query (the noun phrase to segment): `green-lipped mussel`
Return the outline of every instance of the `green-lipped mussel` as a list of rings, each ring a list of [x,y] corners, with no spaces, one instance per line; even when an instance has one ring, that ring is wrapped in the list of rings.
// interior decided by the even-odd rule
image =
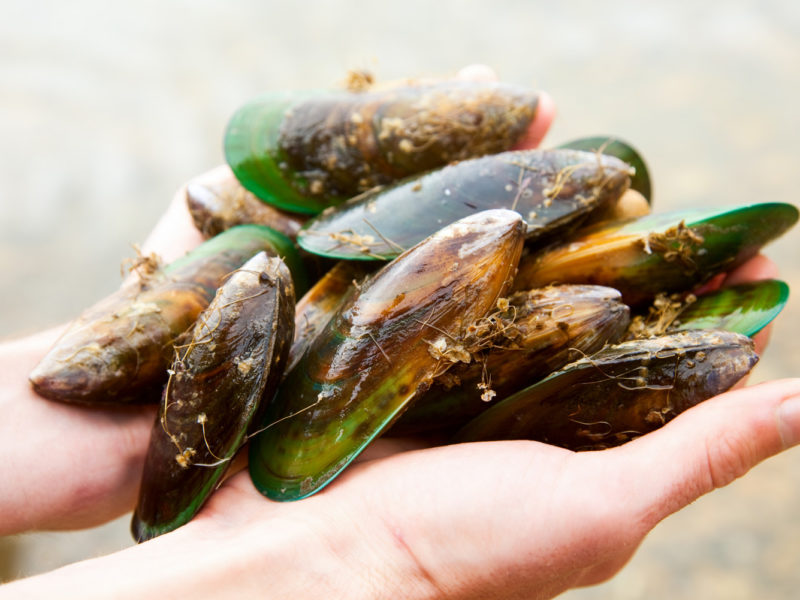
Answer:
[[[652,299],[657,293],[689,290],[705,282],[715,274],[733,269],[755,255],[762,246],[781,235],[797,221],[798,211],[792,204],[764,203],[728,209],[692,210],[650,215],[621,224],[600,223],[558,246],[523,257],[514,289],[529,289],[554,283],[586,283],[609,286],[620,290],[625,302],[632,305]]]
[[[750,339],[740,334],[718,330],[692,330],[659,337],[623,342],[572,363],[538,383],[516,393],[480,415],[464,427],[454,438],[458,442],[504,439],[532,439],[576,450],[600,449],[618,445],[658,428],[685,410],[730,388],[750,371],[758,359]]]
[[[435,431],[439,432],[457,429],[501,399],[555,371],[577,357],[599,351],[605,344],[619,341],[629,325],[629,308],[620,301],[620,292],[603,286],[563,285],[515,293],[499,309],[470,326],[460,348],[451,350],[464,352],[466,362],[460,362],[438,378],[429,391],[415,402],[393,427],[391,433],[397,435]]]
[[[264,201],[286,210],[313,214],[371,188],[460,160],[510,149],[524,134],[535,115],[538,95],[526,89],[497,83],[453,81],[435,84],[399,86],[372,92],[309,92],[267,94],[250,102],[238,110],[230,121],[225,136],[226,159],[243,185]]]
[[[785,282],[777,280],[762,280],[735,285],[715,290],[698,297],[691,294],[659,294],[646,314],[636,315],[632,321],[626,339],[633,339],[692,329],[722,329],[752,337],[769,324],[783,309],[788,299],[789,289]]]
[[[303,271],[291,241],[275,231],[256,225],[244,225],[232,229],[202,244],[185,256],[130,283],[83,313],[66,331],[29,376],[35,392],[49,399],[90,404],[108,404],[124,402],[154,402],[167,378],[166,370],[174,356],[173,345],[178,337],[194,323],[201,311],[207,307],[223,279],[256,253],[263,251],[284,257],[293,273],[297,287],[305,287]]]
[[[454,362],[447,355],[447,347],[464,334],[464,328],[489,312],[507,290],[521,253],[524,237],[524,223],[517,213],[496,209],[468,217],[448,226],[406,252],[369,279],[356,296],[344,303],[311,345],[295,368],[288,374],[263,424],[266,429],[250,443],[250,474],[257,488],[269,498],[287,500],[303,498],[327,484],[402,413],[412,400],[427,389],[433,380]]]
[[[226,280],[207,309],[200,315],[186,343],[176,348],[177,356],[169,372],[170,376],[163,393],[160,409],[152,430],[136,509],[132,523],[133,536],[140,542],[175,529],[191,519],[216,487],[237,451],[245,442],[252,422],[259,422],[263,409],[273,396],[283,373],[292,337],[294,305],[294,294],[290,273],[281,260],[261,252],[252,258]]]
[[[528,243],[552,240],[576,227],[593,211],[618,199],[628,187],[630,167],[616,158],[593,153],[570,150],[520,150],[464,161],[399,183],[387,189],[368,192],[342,205],[328,209],[305,225],[298,235],[298,243],[307,251],[332,258],[349,259],[391,259],[446,225],[471,214],[490,209],[509,209],[520,213],[528,227]]]

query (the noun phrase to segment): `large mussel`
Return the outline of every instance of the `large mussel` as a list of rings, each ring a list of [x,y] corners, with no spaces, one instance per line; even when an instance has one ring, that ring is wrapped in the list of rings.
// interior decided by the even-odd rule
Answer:
[[[174,355],[173,346],[179,336],[192,325],[202,310],[207,307],[223,279],[260,250],[284,257],[292,270],[297,288],[305,289],[303,268],[290,241],[279,233],[258,225],[241,225],[204,243],[185,256],[162,268],[155,265],[144,275],[84,312],[66,331],[29,376],[36,393],[50,399],[89,404],[109,404],[123,402],[151,402],[158,397],[166,379],[166,371]]]
[[[492,209],[507,209],[517,211],[526,220],[528,243],[556,239],[577,226],[593,211],[618,199],[628,187],[631,168],[620,160],[595,153],[567,150],[523,150],[498,154],[461,162],[402,182],[387,189],[366,193],[347,203],[327,210],[307,223],[298,234],[298,243],[307,251],[332,258],[349,259],[391,259],[446,225],[476,212]]]
[[[685,410],[700,402],[727,390],[748,373],[758,359],[750,339],[740,334],[716,330],[693,330],[660,337],[623,342],[572,363],[538,383],[516,393],[485,412],[467,425],[456,437],[459,442],[495,439],[532,439],[576,450],[597,449],[618,445],[658,428]]]
[[[791,204],[764,203],[721,210],[691,210],[651,215],[623,223],[601,223],[557,246],[525,257],[520,264],[520,271],[515,281],[515,289],[529,289],[554,283],[586,283],[613,287],[619,290],[628,304],[637,304],[654,298],[658,293],[682,291],[696,287],[720,272],[733,269],[755,255],[763,245],[780,236],[798,220],[798,209]]]
[[[538,95],[528,90],[498,83],[452,81],[433,84],[395,86],[372,92],[286,93],[265,95],[248,103],[237,111],[229,123],[225,138],[225,153],[228,162],[243,185],[264,201],[290,211],[315,213],[373,187],[459,160],[508,150],[523,137],[536,112]]]
[[[508,289],[523,247],[524,225],[517,212],[495,210],[477,214],[450,225],[409,250],[365,282],[356,296],[343,304],[287,377],[267,415],[263,431],[250,444],[250,473],[257,488],[270,498],[285,500],[302,498],[322,488],[397,418],[413,399],[426,390],[434,379],[458,359],[448,355],[448,349],[464,335],[464,328],[489,312]]]

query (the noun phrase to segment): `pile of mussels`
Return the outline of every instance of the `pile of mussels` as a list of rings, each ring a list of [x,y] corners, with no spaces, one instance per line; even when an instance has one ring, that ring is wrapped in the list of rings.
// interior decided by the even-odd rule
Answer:
[[[227,165],[191,181],[185,195],[197,226],[210,240],[163,268],[151,257],[137,264],[140,277],[82,314],[30,375],[35,392],[54,400],[90,405],[160,401],[131,529],[140,542],[188,522],[218,485],[237,451],[249,440],[249,468],[255,486],[270,499],[291,500],[307,497],[329,483],[378,435],[436,433],[451,440],[535,439],[578,451],[616,446],[663,425],[682,411],[735,385],[758,361],[750,338],[781,311],[789,293],[785,282],[769,280],[693,295],[717,274],[734,269],[795,223],[797,208],[777,203],[649,215],[650,183],[645,162],[630,145],[615,139],[586,138],[551,149],[513,151],[537,112],[537,94],[504,84],[452,83],[395,85],[373,91],[265,95],[234,114],[225,136]]]

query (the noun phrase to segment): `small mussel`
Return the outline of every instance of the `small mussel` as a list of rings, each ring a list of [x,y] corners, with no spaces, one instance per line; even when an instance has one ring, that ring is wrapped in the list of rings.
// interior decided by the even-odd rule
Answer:
[[[758,359],[750,339],[740,334],[717,330],[693,330],[659,337],[623,342],[572,363],[538,383],[515,394],[488,410],[472,421],[456,435],[459,442],[498,439],[532,439],[575,450],[601,449],[618,445],[658,428],[685,410],[730,388],[750,371]]]
[[[798,209],[791,204],[764,203],[719,210],[693,210],[651,215],[623,223],[601,223],[584,231],[575,238],[553,248],[523,257],[514,287],[521,290],[557,283],[588,283],[613,287],[621,292],[626,303],[633,305],[650,300],[661,292],[675,292],[693,289],[719,272],[731,270],[755,255],[763,245],[780,236],[798,220]]]
[[[255,225],[244,225],[232,229],[202,244],[185,256],[162,268],[153,267],[149,272],[84,312],[66,331],[30,375],[30,381],[38,394],[50,399],[88,404],[105,404],[131,402],[153,402],[166,380],[166,370],[172,359],[175,340],[194,323],[201,311],[207,307],[225,277],[258,252],[265,251],[285,258],[301,287],[305,286],[302,268],[291,241],[268,228]]]
[[[429,85],[398,86],[373,92],[285,93],[264,95],[240,108],[230,121],[225,137],[226,159],[243,185],[264,201],[286,210],[313,214],[373,187],[459,160],[508,150],[521,139],[535,115],[538,95],[526,89],[497,83],[452,81]]]
[[[280,211],[262,202],[240,184],[227,165],[223,165],[189,181],[184,190],[188,209],[197,228],[207,239],[237,225],[254,224],[267,226],[285,235],[291,239],[295,238],[306,218]]]
[[[226,280],[209,306],[199,317],[186,344],[175,349],[178,355],[170,370],[170,377],[163,393],[160,410],[153,427],[145,463],[138,503],[132,522],[133,536],[140,542],[175,529],[187,522],[194,516],[217,485],[237,451],[244,443],[252,422],[258,422],[264,407],[273,397],[287,359],[293,328],[294,296],[290,273],[279,258],[268,257],[262,252],[251,259]]]
[[[447,346],[464,334],[464,328],[489,312],[509,286],[523,247],[524,223],[516,212],[496,210],[479,213],[444,228],[402,255],[366,281],[357,294],[345,302],[314,341],[296,366],[286,377],[264,421],[265,430],[250,443],[250,473],[256,487],[269,498],[292,501],[309,495],[326,485],[397,418],[413,399],[427,390],[433,380],[454,362],[447,355]]]
[[[590,136],[576,139],[560,144],[559,148],[597,152],[618,158],[632,167],[633,171],[630,188],[640,194],[649,204],[652,200],[652,186],[648,168],[640,152],[627,142],[613,136]]]
[[[414,403],[392,428],[392,434],[397,435],[435,431],[454,431],[501,399],[562,367],[576,357],[598,351],[607,343],[615,343],[621,339],[629,324],[629,308],[621,302],[619,291],[601,286],[563,285],[517,293],[501,301],[499,309],[468,327],[466,336],[458,347],[451,344],[450,353],[463,352],[462,360],[437,379],[431,389]]]
[[[387,189],[368,192],[342,205],[327,210],[304,225],[298,236],[298,243],[307,251],[332,258],[370,260],[391,259],[444,226],[476,212],[492,209],[507,209],[517,211],[526,222],[528,244],[543,243],[577,227],[591,212],[617,200],[628,187],[631,168],[618,159],[594,153],[571,150],[520,150],[464,161],[399,183]]]

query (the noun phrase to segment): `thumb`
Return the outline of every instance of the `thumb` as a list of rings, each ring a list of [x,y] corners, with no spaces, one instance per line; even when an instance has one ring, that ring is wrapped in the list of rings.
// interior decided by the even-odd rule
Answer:
[[[624,469],[634,479],[637,492],[628,496],[628,501],[640,504],[630,508],[642,517],[645,527],[650,528],[667,516],[679,510],[703,495],[730,483],[767,458],[800,443],[800,379],[785,379],[724,393],[687,411],[662,428],[613,451],[620,453]]]

